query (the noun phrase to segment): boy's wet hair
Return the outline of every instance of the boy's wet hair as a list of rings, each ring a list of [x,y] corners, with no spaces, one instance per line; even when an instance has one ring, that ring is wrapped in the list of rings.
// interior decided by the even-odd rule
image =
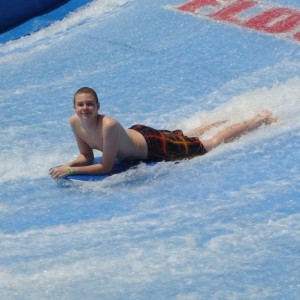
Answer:
[[[75,95],[74,93],[73,101],[75,105],[75,97],[79,94],[83,93],[87,93],[92,94],[95,99],[97,104],[99,104],[99,102],[97,94],[92,88],[88,87],[83,87],[76,91]]]

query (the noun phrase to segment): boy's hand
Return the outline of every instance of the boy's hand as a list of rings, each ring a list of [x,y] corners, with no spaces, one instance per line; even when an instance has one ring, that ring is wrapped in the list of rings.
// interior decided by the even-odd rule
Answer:
[[[60,179],[65,177],[69,175],[69,174],[65,166],[59,166],[61,167],[56,167],[51,169],[49,172],[49,173],[52,177],[52,178],[56,179]]]

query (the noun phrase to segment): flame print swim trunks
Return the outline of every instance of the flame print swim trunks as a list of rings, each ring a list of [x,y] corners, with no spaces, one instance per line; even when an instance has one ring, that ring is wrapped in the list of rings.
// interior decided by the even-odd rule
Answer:
[[[203,155],[207,152],[205,148],[201,142],[197,137],[191,137],[185,136],[181,130],[170,131],[168,130],[157,130],[153,128],[138,124],[130,127],[130,129],[137,131],[143,135],[147,143],[148,147],[148,161],[169,161],[183,159],[187,158],[191,158],[195,156]]]

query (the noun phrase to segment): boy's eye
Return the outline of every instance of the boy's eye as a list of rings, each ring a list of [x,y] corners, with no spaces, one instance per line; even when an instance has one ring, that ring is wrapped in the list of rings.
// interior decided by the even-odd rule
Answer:
[[[86,106],[92,107],[96,105],[94,104],[96,103],[90,102],[86,103],[80,103],[75,104],[79,107],[82,107],[86,104]]]

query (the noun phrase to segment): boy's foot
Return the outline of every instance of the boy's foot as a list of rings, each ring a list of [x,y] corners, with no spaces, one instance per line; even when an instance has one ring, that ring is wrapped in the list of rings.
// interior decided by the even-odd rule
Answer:
[[[258,116],[259,116],[263,119],[265,124],[267,125],[271,125],[270,124],[278,122],[278,118],[271,113],[273,112],[270,112],[270,111],[266,109],[262,109],[259,114]]]

